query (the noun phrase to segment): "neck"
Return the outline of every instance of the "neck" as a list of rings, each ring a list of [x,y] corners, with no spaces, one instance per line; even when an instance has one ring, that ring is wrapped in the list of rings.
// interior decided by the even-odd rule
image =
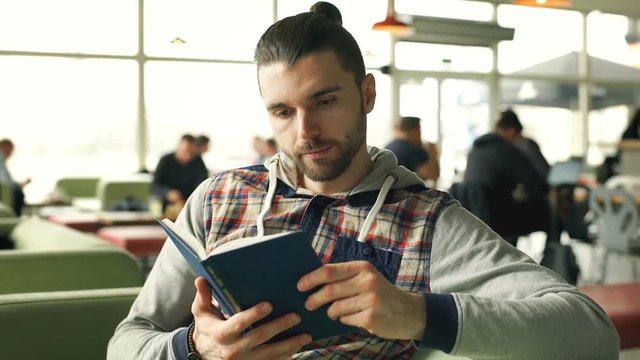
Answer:
[[[299,182],[302,186],[316,194],[331,194],[350,191],[354,188],[372,171],[373,165],[366,146],[364,143],[345,171],[335,179],[324,182],[317,182],[310,179],[302,174],[298,174]]]

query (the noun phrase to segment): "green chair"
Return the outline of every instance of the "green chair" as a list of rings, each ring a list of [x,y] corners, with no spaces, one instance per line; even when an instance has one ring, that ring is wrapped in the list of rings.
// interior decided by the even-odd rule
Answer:
[[[99,182],[97,195],[100,205],[100,210],[107,211],[112,210],[115,205],[125,201],[134,201],[145,206],[148,210],[149,205],[151,186],[151,181],[150,179],[139,177],[141,178],[136,178],[120,180],[101,179]]]
[[[1,181],[3,182],[0,182],[0,203],[6,204],[11,210],[14,206],[14,201],[13,186],[11,183],[5,182]]]
[[[95,198],[97,195],[97,188],[99,180],[99,177],[66,177],[58,180],[55,185],[56,190],[60,191],[67,196],[71,198]]]
[[[139,287],[127,288],[13,294],[0,295],[0,338],[2,343],[0,354],[0,359],[65,359],[69,360],[78,359],[89,360],[106,358],[107,345],[118,323],[125,318],[140,289]]]

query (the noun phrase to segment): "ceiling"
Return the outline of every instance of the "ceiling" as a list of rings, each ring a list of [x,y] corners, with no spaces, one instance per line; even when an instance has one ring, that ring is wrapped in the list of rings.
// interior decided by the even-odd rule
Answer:
[[[595,11],[598,10],[605,13],[609,13],[625,15],[640,18],[640,0],[571,0],[572,5],[568,8],[585,12]],[[513,0],[480,0],[480,1],[503,4],[509,4],[513,3]]]

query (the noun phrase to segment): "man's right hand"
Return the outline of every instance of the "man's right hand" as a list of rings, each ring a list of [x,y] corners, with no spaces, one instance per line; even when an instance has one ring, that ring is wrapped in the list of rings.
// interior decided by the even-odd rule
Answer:
[[[195,319],[195,326],[193,337],[196,349],[203,359],[288,359],[302,347],[311,341],[311,337],[307,334],[301,334],[288,339],[264,345],[263,344],[274,336],[298,324],[300,320],[299,315],[291,313],[254,328],[243,335],[243,331],[268,315],[273,310],[269,303],[263,302],[236,314],[225,320],[219,312],[212,310],[211,297],[211,289],[204,278],[198,277],[195,282],[197,293],[191,308]]]

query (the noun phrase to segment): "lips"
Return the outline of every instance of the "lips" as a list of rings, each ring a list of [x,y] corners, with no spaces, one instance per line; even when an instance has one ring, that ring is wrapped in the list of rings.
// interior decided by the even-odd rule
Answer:
[[[312,158],[313,159],[321,157],[328,153],[331,148],[331,146],[326,146],[321,148],[315,149],[309,151],[303,152],[303,156]]]

